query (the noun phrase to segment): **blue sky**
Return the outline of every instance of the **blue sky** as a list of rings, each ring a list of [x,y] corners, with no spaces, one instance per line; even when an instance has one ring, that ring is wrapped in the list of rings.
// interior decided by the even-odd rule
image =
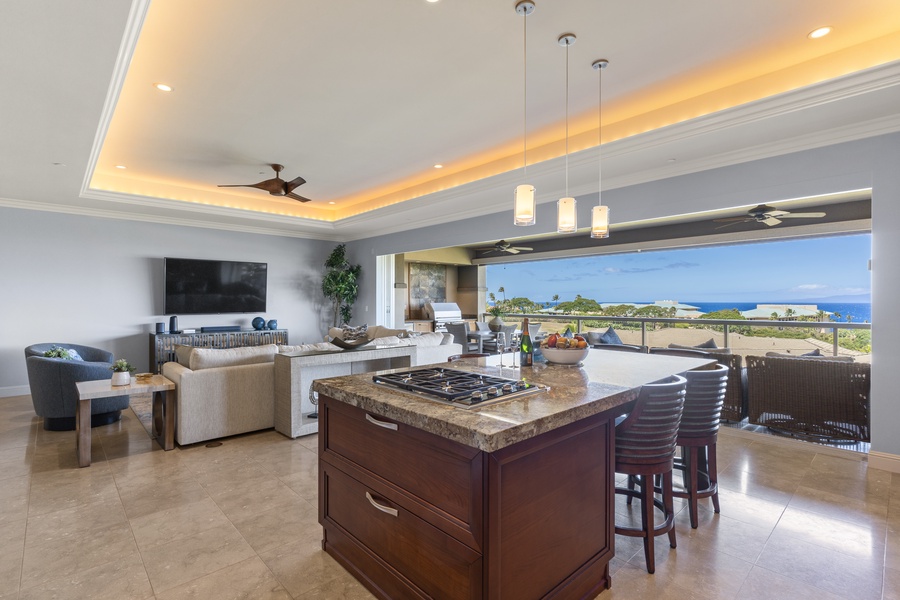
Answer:
[[[496,294],[500,285],[506,289],[506,297],[524,296],[539,302],[550,301],[555,293],[563,300],[572,300],[576,294],[602,302],[650,302],[657,300],[720,302],[770,302],[804,300],[852,301],[848,297],[861,295],[857,301],[868,302],[871,285],[867,263],[871,256],[871,234],[861,234],[821,238],[659,251],[493,265],[487,267],[488,290]]]

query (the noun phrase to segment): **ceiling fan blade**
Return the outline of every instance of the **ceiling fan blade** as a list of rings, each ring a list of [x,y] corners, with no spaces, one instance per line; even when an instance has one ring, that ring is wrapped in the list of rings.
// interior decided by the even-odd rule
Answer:
[[[296,178],[284,184],[285,193],[287,194],[291,192],[298,187],[306,183],[305,179],[301,177],[296,177]]]
[[[745,217],[734,217],[717,219],[713,219],[713,222],[720,222],[731,223],[744,222],[748,221],[753,220],[753,218],[744,216]]]
[[[510,248],[506,248],[504,251],[511,254],[517,254],[520,252],[518,248],[512,247],[508,247]]]
[[[285,193],[285,197],[291,198],[298,201],[303,202],[309,202],[312,200],[311,199],[300,196],[292,192]]]
[[[774,226],[780,224],[781,222],[780,220],[773,217],[770,217],[760,220],[760,222],[765,224],[768,226]]]
[[[719,226],[715,228],[716,230],[725,228],[733,226],[738,224],[742,222],[747,222],[753,219],[743,219],[741,220],[729,219],[727,223]],[[716,220],[721,222],[722,220]]]
[[[514,249],[520,251],[528,252],[533,251],[533,248],[529,247],[513,247],[510,249]]]
[[[782,215],[778,218],[821,218],[827,215],[823,212],[811,212],[809,213],[791,213]]]
[[[767,217],[781,217],[792,213],[788,212],[790,211],[778,210],[772,210],[765,213],[766,218]]]

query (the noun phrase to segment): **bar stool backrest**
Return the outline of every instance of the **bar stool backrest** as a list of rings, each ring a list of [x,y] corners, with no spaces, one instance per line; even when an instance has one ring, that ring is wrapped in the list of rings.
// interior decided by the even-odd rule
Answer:
[[[684,373],[687,381],[684,408],[678,435],[680,446],[682,440],[689,438],[706,438],[717,435],[722,409],[726,395],[729,367],[718,363],[713,370],[694,370]]]
[[[640,473],[671,471],[672,467],[677,436],[684,403],[686,381],[684,377],[672,376],[662,382],[644,385],[632,411],[616,428],[615,450],[616,454],[616,472],[628,473],[627,465],[634,465]]]

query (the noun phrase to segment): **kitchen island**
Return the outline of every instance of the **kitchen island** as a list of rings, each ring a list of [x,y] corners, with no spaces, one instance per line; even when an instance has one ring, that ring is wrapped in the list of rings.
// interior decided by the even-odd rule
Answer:
[[[614,553],[614,421],[637,398],[641,385],[711,363],[708,359],[592,351],[581,368],[542,365],[518,370],[490,365],[497,357],[483,360],[481,365],[458,363],[440,366],[516,379],[551,388],[545,391],[467,410],[373,383],[371,373],[319,380],[313,385],[320,398],[319,477],[319,519],[324,529],[323,548],[379,598],[480,598],[526,600],[532,598],[592,598],[610,585],[608,564]]]

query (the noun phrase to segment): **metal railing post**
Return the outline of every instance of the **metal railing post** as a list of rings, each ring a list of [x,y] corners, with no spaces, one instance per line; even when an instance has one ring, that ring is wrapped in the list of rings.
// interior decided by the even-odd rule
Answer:
[[[833,356],[837,356],[838,354],[838,335],[839,331],[836,327],[832,329],[833,333]]]
[[[730,347],[729,342],[729,326],[726,322],[726,324],[724,324],[724,345],[726,348]]]
[[[644,346],[648,346],[647,339],[646,325],[646,321],[641,321],[641,333],[642,345]]]

